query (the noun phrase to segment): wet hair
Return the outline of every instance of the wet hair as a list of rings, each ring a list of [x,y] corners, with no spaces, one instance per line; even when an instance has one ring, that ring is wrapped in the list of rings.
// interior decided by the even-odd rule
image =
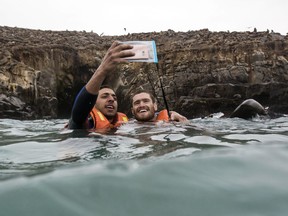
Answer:
[[[133,98],[134,96],[139,94],[142,93],[147,93],[150,97],[151,98],[153,103],[157,102],[156,101],[155,97],[154,96],[150,91],[142,89],[140,89],[136,91],[131,94],[130,98],[130,102],[133,106]]]
[[[115,93],[115,91],[111,86],[107,85],[102,85],[101,87],[100,85],[100,90],[104,88],[108,88],[113,90]]]

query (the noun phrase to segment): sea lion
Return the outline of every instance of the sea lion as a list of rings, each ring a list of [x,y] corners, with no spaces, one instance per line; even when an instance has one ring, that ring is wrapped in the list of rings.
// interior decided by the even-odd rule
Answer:
[[[232,118],[236,117],[246,119],[250,119],[258,115],[263,115],[267,116],[268,114],[267,110],[263,107],[260,103],[253,99],[248,99],[243,102],[234,110],[230,116],[230,118]]]

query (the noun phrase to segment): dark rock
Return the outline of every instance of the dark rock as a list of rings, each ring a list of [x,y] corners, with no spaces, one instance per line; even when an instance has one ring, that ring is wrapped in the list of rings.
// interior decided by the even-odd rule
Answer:
[[[256,31],[250,32],[211,32],[207,29],[197,31],[179,32],[169,31],[132,34],[117,36],[100,36],[92,32],[60,31],[45,31],[6,27],[0,27],[0,118],[19,118],[23,119],[44,118],[68,118],[76,95],[89,79],[100,63],[107,50],[114,40],[126,41],[131,40],[155,40],[157,47],[159,63],[159,72],[155,64],[135,63],[119,66],[118,75],[109,78],[115,88],[119,99],[119,110],[130,114],[129,95],[138,88],[145,88],[154,92],[159,101],[160,107],[164,107],[163,97],[159,80],[159,75],[163,83],[170,110],[175,110],[191,118],[205,116],[219,111],[229,114],[245,99],[252,98],[258,101],[264,106],[269,106],[269,110],[279,113],[288,113],[288,37],[277,33],[267,31],[263,32]]]

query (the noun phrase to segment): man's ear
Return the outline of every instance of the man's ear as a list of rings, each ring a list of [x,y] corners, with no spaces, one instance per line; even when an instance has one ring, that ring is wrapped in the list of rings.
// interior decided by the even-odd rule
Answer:
[[[154,110],[157,111],[158,109],[157,103],[155,101],[154,106]]]
[[[135,116],[134,113],[133,107],[132,109],[131,107],[131,111],[133,115],[134,116]]]

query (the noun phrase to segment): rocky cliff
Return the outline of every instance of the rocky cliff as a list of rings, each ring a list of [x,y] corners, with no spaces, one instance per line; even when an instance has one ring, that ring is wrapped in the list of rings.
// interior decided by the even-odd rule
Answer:
[[[39,118],[68,118],[76,94],[89,79],[100,63],[102,58],[114,40],[126,41],[131,40],[155,40],[157,47],[159,61],[158,69],[155,64],[147,63],[131,63],[127,65],[121,65],[118,70],[119,76],[112,77],[112,81],[119,99],[120,110],[130,115],[129,95],[138,88],[148,89],[154,92],[163,108],[163,99],[159,79],[162,80],[170,110],[175,110],[190,118],[208,115],[212,113],[221,111],[228,115],[240,102],[247,98],[254,98],[265,106],[269,106],[272,111],[280,113],[288,113],[288,37],[275,32],[257,32],[255,28],[254,32],[211,32],[207,29],[197,31],[181,32],[172,31],[131,34],[120,36],[100,36],[92,32],[60,31],[45,31],[6,27],[0,27],[0,118],[34,119]]]

